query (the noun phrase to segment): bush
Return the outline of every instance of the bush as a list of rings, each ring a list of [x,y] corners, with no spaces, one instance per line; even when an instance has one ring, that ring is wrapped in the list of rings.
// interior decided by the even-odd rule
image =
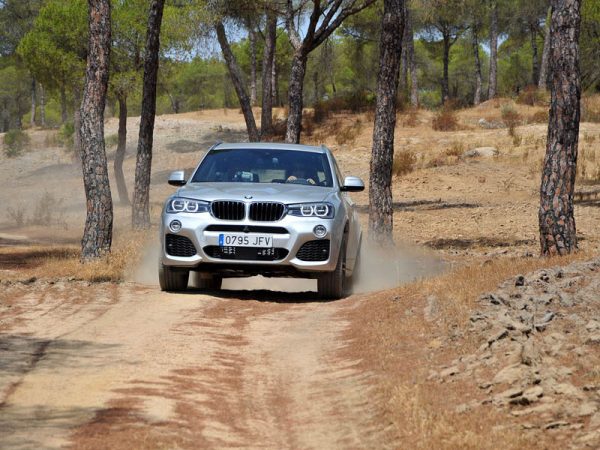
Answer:
[[[540,90],[534,85],[528,85],[518,94],[516,102],[519,104],[522,104],[532,106],[547,104],[549,101],[547,92]]]
[[[15,157],[20,155],[24,149],[29,143],[30,140],[28,135],[19,129],[14,129],[16,130],[11,130],[5,133],[4,138],[5,153],[7,157]]]
[[[417,158],[415,153],[410,150],[403,150],[395,154],[393,164],[393,171],[394,175],[399,176],[404,175],[413,171],[415,163],[417,162]]]
[[[355,139],[359,135],[362,128],[362,122],[358,118],[354,123],[350,125],[338,130],[336,134],[336,141],[338,145],[349,143],[354,143]]]
[[[448,108],[443,108],[435,115],[432,121],[432,128],[437,131],[454,131],[458,129],[458,121],[456,115],[454,111]]]
[[[549,112],[546,110],[542,111],[538,111],[529,117],[528,122],[537,124],[538,123],[548,123],[549,117]]]
[[[74,147],[74,131],[75,131],[73,122],[65,122],[60,128],[57,136],[59,144],[71,151]]]
[[[515,130],[516,126],[520,125],[522,121],[522,117],[511,104],[506,104],[502,106],[501,111],[502,120],[508,128],[509,135],[515,137]]]
[[[105,137],[105,146],[107,149],[110,148],[116,147],[118,143],[118,134],[111,134]]]
[[[445,149],[444,154],[447,156],[453,156],[458,157],[462,156],[465,150],[464,147],[463,143],[459,142],[454,142],[451,147]]]

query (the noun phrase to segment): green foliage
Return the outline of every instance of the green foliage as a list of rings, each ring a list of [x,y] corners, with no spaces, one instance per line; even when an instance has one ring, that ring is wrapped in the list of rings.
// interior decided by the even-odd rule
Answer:
[[[57,136],[59,144],[65,147],[70,151],[74,149],[74,126],[73,122],[67,121],[69,122],[64,123],[60,128]]]
[[[11,130],[4,134],[4,139],[5,153],[7,157],[15,157],[20,155],[29,143],[29,136],[24,132],[18,129],[14,129],[16,130]]]

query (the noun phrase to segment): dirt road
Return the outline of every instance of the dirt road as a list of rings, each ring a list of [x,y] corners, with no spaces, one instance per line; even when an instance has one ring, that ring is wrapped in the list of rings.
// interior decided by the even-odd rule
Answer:
[[[336,302],[316,302],[314,293],[293,293],[225,290],[216,297],[194,292],[176,295],[159,292],[157,288],[131,283],[117,285],[37,281],[29,284],[17,283],[5,286],[2,295],[0,350],[0,449],[80,448],[384,448],[392,441],[379,417],[381,403],[374,391],[373,375],[359,371],[348,349],[351,340],[344,315],[361,301],[360,295]]]

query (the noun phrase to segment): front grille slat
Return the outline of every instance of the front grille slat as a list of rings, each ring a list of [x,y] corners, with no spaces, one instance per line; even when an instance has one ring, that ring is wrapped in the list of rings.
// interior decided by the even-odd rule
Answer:
[[[235,201],[213,201],[211,207],[213,216],[218,219],[225,220],[237,220],[235,221],[243,220],[245,216],[245,205],[243,202]]]
[[[184,236],[169,234],[166,235],[166,253],[172,256],[185,257],[190,257],[196,255],[197,251],[194,245],[190,239]]]
[[[249,216],[250,220],[255,221],[272,222],[281,220],[285,212],[285,207],[283,204],[275,202],[255,202],[250,205],[249,212]]]
[[[329,258],[330,246],[330,240],[315,240],[307,242],[301,246],[296,255],[297,258],[303,261],[317,262],[321,261],[325,261]]]

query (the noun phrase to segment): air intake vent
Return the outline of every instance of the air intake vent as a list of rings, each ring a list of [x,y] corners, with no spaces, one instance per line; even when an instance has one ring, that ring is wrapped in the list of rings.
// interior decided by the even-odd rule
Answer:
[[[243,202],[233,201],[216,201],[212,203],[212,213],[214,217],[223,220],[243,220],[245,215],[245,206]]]
[[[194,245],[190,239],[184,236],[169,234],[166,235],[166,253],[172,256],[185,257],[190,257],[196,255],[196,249]]]
[[[299,250],[296,255],[297,258],[303,261],[310,261],[312,262],[325,261],[329,258],[330,240],[315,240],[304,243]]]
[[[258,202],[250,204],[250,210],[249,214],[250,220],[255,221],[277,221],[281,219],[284,213],[285,209],[284,205],[280,203],[270,202]]]

